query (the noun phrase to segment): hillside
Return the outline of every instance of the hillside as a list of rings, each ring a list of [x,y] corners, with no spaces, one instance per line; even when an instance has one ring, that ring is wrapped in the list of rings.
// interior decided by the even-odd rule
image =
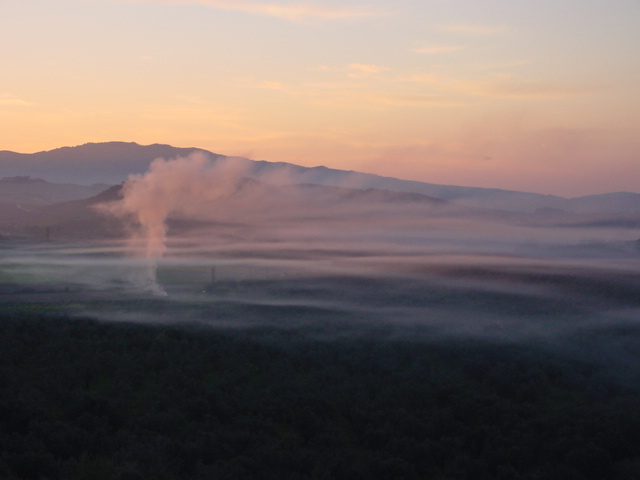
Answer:
[[[111,184],[118,184],[125,180],[129,174],[144,173],[152,160],[159,157],[168,158],[187,155],[202,150],[195,148],[179,148],[157,144],[144,146],[127,142],[108,142],[106,143],[89,143],[79,146],[58,148],[53,150],[27,154],[5,151],[0,151],[0,176],[17,176],[28,175],[42,178],[50,182],[71,183],[86,185],[94,183]]]
[[[0,151],[0,176],[28,176],[39,177],[51,182],[74,183],[85,185],[93,183],[118,184],[126,180],[129,174],[144,173],[153,159],[158,158],[172,159],[200,152],[215,160],[228,159],[246,171],[246,175],[257,180],[277,185],[298,184],[313,184],[364,190],[371,189],[419,194],[460,204],[468,207],[530,213],[552,209],[579,214],[637,214],[640,210],[640,193],[618,192],[567,199],[552,195],[468,186],[442,185],[394,178],[359,172],[328,168],[323,166],[307,167],[281,162],[256,161],[240,157],[228,157],[196,148],[178,148],[167,145],[141,145],[123,142],[91,143],[75,147],[66,147],[30,154]]]
[[[16,176],[14,177],[6,177],[0,178],[0,203],[5,204],[13,204],[25,206],[32,205],[44,205],[82,199],[96,195],[106,189],[109,185],[103,184],[81,185],[66,183],[56,183],[48,182],[40,178],[35,178],[28,176]]]
[[[330,217],[337,220],[359,222],[362,216],[375,214],[380,221],[387,217],[400,215],[409,216],[416,214],[421,217],[442,214],[472,215],[464,208],[459,208],[448,202],[419,194],[370,189],[362,190],[309,184],[301,185],[275,186],[249,178],[243,178],[234,189],[223,197],[200,206],[209,213],[191,219],[187,218],[173,223],[173,230],[184,231],[207,224],[215,224],[232,222],[237,225],[263,225],[276,220],[280,222],[315,222]],[[14,195],[4,195],[8,200],[0,213],[0,234],[7,236],[25,236],[35,238],[53,237],[66,240],[121,236],[126,233],[122,221],[100,212],[99,206],[116,202],[122,198],[121,185],[114,185],[90,197],[55,203],[23,204],[15,201],[22,196],[19,191]],[[68,188],[69,194],[76,193],[76,187],[88,194],[94,188],[55,184],[39,180],[23,184],[30,187],[37,185],[43,190],[54,192]]]

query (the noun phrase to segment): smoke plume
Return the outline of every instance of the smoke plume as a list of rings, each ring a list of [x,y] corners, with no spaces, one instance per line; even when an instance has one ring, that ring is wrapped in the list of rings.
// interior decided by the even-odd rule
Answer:
[[[184,218],[200,218],[203,212],[213,212],[216,208],[216,203],[236,191],[239,183],[244,180],[243,169],[229,161],[214,160],[200,153],[194,153],[189,156],[167,160],[160,158],[153,161],[145,174],[131,175],[123,186],[121,200],[100,206],[101,211],[128,221],[130,231],[129,244],[134,254],[146,258],[146,268],[136,276],[135,283],[144,290],[159,295],[167,295],[156,280],[157,260],[163,256],[166,250],[167,228],[167,220],[172,214]]]
[[[135,269],[132,281],[140,290],[160,295],[166,294],[155,278],[158,262],[166,253],[169,232],[173,260],[191,255],[199,264],[217,262],[224,258],[247,259],[255,263],[259,259],[305,259],[312,263],[322,260],[327,264],[345,265],[345,258],[375,257],[438,256],[451,254],[565,258],[627,258],[629,254],[628,228],[538,224],[535,216],[469,208],[421,195],[385,190],[345,188],[298,182],[285,164],[261,173],[259,168],[241,159],[213,158],[200,152],[186,157],[154,160],[145,174],[130,176],[123,186],[121,199],[98,207],[104,212],[121,219],[129,226],[128,248],[141,262],[131,262]]]

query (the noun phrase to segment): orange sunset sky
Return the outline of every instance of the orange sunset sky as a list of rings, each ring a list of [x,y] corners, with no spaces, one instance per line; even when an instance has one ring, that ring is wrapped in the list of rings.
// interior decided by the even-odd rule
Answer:
[[[617,191],[640,191],[640,1],[636,0],[402,0],[0,0],[1,33],[0,118],[0,149],[28,153],[65,146],[115,140],[204,148],[218,153],[311,166],[322,165],[436,183],[504,188],[570,196]]]

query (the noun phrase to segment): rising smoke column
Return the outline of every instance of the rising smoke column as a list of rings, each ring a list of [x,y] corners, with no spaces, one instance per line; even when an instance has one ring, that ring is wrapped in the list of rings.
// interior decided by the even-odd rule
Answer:
[[[171,214],[187,218],[199,218],[206,212],[216,208],[216,203],[236,190],[239,183],[245,178],[243,167],[237,165],[230,159],[216,161],[199,152],[188,156],[167,160],[160,158],[153,161],[145,174],[131,175],[123,186],[121,200],[99,207],[102,212],[127,220],[131,228],[129,243],[136,255],[145,259],[145,266],[134,281],[138,287],[145,291],[158,295],[167,295],[156,279],[157,261],[166,252],[167,220]]]

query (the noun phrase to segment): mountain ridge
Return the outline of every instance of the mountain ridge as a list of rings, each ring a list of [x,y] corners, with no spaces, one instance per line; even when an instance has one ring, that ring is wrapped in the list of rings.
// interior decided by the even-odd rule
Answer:
[[[347,188],[385,190],[420,194],[460,204],[468,207],[533,213],[537,211],[560,210],[570,213],[627,213],[640,212],[640,193],[626,192],[615,192],[571,198],[552,195],[495,188],[447,185],[394,178],[368,173],[330,168],[325,166],[307,167],[285,162],[272,162],[224,155],[193,147],[182,148],[164,144],[141,145],[136,142],[94,142],[72,147],[66,146],[51,150],[27,154],[0,150],[0,177],[27,175],[41,177],[51,182],[86,184],[90,183],[119,184],[131,174],[143,174],[155,158],[177,158],[198,152],[214,160],[227,159],[245,167],[250,178],[281,185],[289,183],[302,184],[313,184]]]

